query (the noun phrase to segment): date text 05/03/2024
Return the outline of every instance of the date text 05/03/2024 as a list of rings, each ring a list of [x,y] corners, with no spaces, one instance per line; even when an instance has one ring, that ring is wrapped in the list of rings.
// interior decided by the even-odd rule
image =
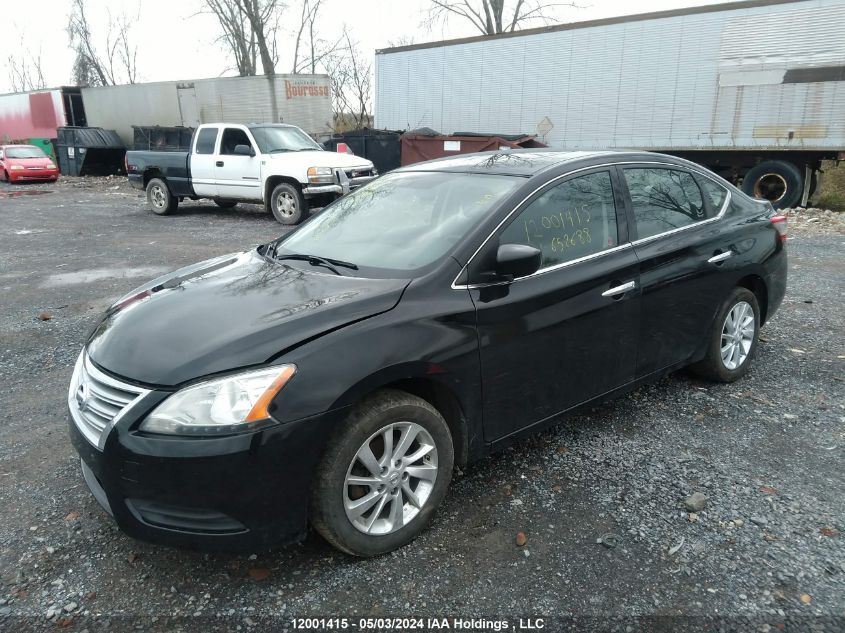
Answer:
[[[473,618],[421,618],[413,617],[379,618],[310,617],[312,618],[294,618],[291,623],[293,630],[358,630],[365,631],[372,630],[383,631],[387,630],[420,631],[451,630],[469,632],[477,631],[532,630],[541,630],[545,628],[545,621],[541,618],[495,619]]]

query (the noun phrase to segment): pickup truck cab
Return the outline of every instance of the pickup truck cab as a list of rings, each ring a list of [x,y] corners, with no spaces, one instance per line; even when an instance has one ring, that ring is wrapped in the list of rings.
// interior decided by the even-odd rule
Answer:
[[[239,202],[263,203],[279,223],[293,225],[307,218],[309,208],[322,206],[375,178],[378,174],[370,161],[357,156],[326,151],[300,128],[287,124],[235,124],[221,123],[200,125],[194,134],[189,152],[145,151],[128,151],[126,157],[126,168],[130,183],[135,187],[146,191],[148,201],[155,214],[164,215],[174,212],[181,200],[213,199],[222,208],[232,208]]]

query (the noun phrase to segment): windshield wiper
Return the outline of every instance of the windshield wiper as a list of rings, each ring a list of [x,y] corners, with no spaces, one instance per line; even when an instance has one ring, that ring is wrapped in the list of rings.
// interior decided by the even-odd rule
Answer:
[[[294,260],[305,261],[314,266],[321,265],[327,267],[336,274],[342,274],[337,270],[336,266],[347,268],[354,270],[359,270],[356,264],[340,260],[329,258],[324,258],[316,255],[298,254],[276,255],[274,248],[271,257],[277,260]]]
[[[277,148],[270,150],[266,153],[270,154],[275,153],[284,152],[295,151],[288,148]]]

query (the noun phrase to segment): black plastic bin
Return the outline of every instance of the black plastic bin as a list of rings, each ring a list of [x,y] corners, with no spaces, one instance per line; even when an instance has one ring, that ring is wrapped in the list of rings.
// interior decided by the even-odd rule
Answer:
[[[88,127],[60,127],[57,131],[57,159],[61,173],[68,176],[111,175],[125,172],[124,161],[126,147],[115,131]]]
[[[399,167],[401,162],[401,134],[397,132],[384,130],[372,130],[367,128],[334,135],[322,145],[328,150],[336,151],[339,143],[346,143],[355,155],[370,159],[381,174]]]
[[[193,134],[194,128],[180,126],[176,127],[158,126],[133,126],[133,149],[148,151],[189,151]]]

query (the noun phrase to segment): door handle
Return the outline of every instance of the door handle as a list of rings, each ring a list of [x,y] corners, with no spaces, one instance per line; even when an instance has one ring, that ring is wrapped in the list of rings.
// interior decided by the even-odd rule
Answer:
[[[708,259],[708,263],[714,264],[718,264],[724,261],[733,256],[733,252],[730,250],[723,252],[714,255]]]
[[[224,162],[222,161],[216,161],[215,165],[218,167],[222,167],[224,166]]]
[[[636,281],[629,281],[629,282],[613,287],[603,292],[602,295],[604,297],[616,297],[622,295],[636,287]]]

